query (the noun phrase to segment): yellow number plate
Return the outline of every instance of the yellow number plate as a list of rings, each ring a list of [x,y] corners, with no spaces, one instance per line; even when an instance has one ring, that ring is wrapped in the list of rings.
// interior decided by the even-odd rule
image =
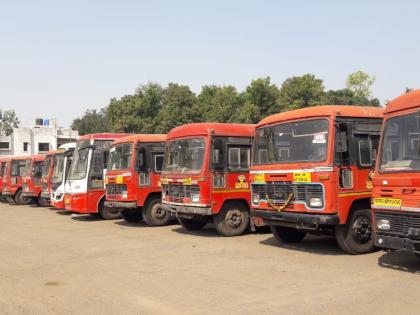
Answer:
[[[293,173],[293,182],[311,182],[311,173],[309,172],[304,172],[300,173]]]
[[[265,174],[263,173],[259,174],[254,174],[253,179],[254,183],[265,183]]]
[[[400,207],[401,205],[401,199],[393,198],[374,198],[373,203],[378,206],[389,206]]]
[[[123,176],[119,175],[116,177],[116,183],[118,184],[122,184],[123,182]]]
[[[182,181],[184,185],[192,185],[192,178],[184,178]]]

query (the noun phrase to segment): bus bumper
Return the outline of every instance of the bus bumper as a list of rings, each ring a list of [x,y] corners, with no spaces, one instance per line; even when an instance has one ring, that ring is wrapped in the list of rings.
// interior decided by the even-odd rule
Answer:
[[[105,201],[105,206],[112,208],[116,208],[131,209],[136,209],[137,207],[137,203],[136,201],[130,202],[112,201]]]
[[[374,241],[375,239],[375,246],[386,249],[398,250],[402,250],[413,253],[420,253],[420,240],[416,240],[404,237],[399,237],[391,236],[387,235],[375,234]]]
[[[315,226],[324,225],[328,225],[332,226],[340,224],[340,220],[338,215],[334,214],[312,214],[304,213],[288,212],[284,212],[265,210],[251,210],[251,217],[263,219],[264,222],[270,225],[277,225],[295,227],[305,227],[306,224],[311,227]]]
[[[211,216],[212,214],[211,207],[198,207],[194,206],[174,205],[162,203],[162,208],[166,211],[172,212],[177,214],[177,216],[184,216],[188,217],[197,216]]]

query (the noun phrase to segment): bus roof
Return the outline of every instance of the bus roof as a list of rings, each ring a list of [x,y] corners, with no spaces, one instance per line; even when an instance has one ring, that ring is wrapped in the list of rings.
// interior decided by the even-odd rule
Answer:
[[[332,117],[336,116],[340,117],[371,118],[383,118],[383,113],[384,109],[380,107],[360,106],[344,105],[322,105],[318,106],[315,106],[283,112],[269,116],[261,120],[257,125],[257,127],[270,124],[284,121],[308,118],[321,117],[329,116]]]
[[[78,141],[82,140],[95,139],[104,139],[102,140],[116,139],[130,135],[128,134],[119,134],[103,133],[99,133],[97,134],[89,134],[83,135],[78,138]]]
[[[413,108],[420,107],[420,90],[415,90],[401,95],[389,102],[385,109],[384,113],[387,114],[397,111],[399,111]]]
[[[41,154],[37,155],[33,155],[32,158],[34,161],[44,161],[46,159],[46,155],[44,154]]]
[[[206,135],[230,136],[237,137],[250,137],[254,136],[255,132],[255,125],[251,124],[224,123],[223,123],[192,123],[173,128],[168,134],[167,140],[178,138],[191,136]]]
[[[32,156],[14,156],[9,158],[11,159],[9,160],[23,160],[32,159]]]
[[[162,142],[166,141],[167,134],[134,134],[134,135],[126,136],[118,139],[113,142],[112,145],[115,145],[120,143],[135,142]]]
[[[59,149],[57,150],[51,150],[46,153],[46,156],[49,156],[58,154],[64,152],[64,150]]]

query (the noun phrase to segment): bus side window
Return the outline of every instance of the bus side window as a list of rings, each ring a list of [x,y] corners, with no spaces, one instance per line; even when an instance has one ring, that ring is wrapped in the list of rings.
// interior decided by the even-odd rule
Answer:
[[[154,157],[154,171],[158,173],[160,173],[161,172],[163,167],[164,155],[162,154],[155,154]]]
[[[229,171],[234,172],[247,171],[249,170],[250,162],[250,148],[248,147],[229,147],[228,154],[228,167]]]
[[[90,188],[103,188],[103,168],[104,164],[103,157],[103,151],[101,150],[95,150],[94,149],[91,163],[90,177],[89,175]]]

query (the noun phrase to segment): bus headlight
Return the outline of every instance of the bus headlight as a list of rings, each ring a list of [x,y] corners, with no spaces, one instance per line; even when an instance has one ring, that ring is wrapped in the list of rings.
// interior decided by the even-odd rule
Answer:
[[[389,220],[381,219],[376,222],[376,227],[377,225],[378,230],[389,231],[391,228]]]
[[[312,207],[316,208],[320,208],[324,205],[323,204],[322,198],[316,197],[311,197],[309,200],[309,206]]]
[[[200,202],[200,194],[198,193],[191,193],[191,200],[193,203],[197,203]]]
[[[161,193],[162,195],[162,199],[165,199],[166,197],[166,189],[162,189]]]
[[[128,192],[126,191],[122,191],[121,194],[122,199],[123,198],[127,198],[128,196]]]
[[[252,197],[252,203],[255,205],[259,205],[260,201],[259,199],[259,195],[257,194],[253,194]]]

